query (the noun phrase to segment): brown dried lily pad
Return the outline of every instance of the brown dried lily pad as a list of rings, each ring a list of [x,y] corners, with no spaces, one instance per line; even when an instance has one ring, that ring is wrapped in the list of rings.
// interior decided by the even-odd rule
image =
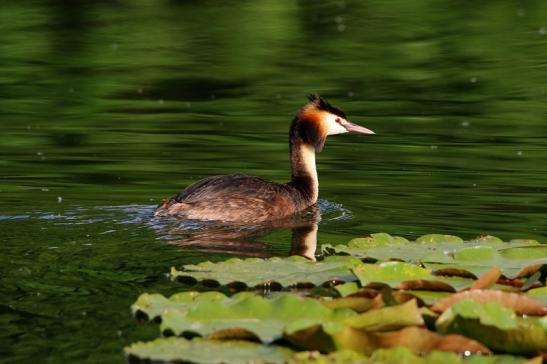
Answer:
[[[538,302],[526,295],[512,292],[507,292],[498,290],[476,289],[466,291],[457,293],[438,301],[432,305],[431,309],[436,312],[442,312],[459,302],[466,299],[470,299],[479,303],[485,303],[494,301],[498,302],[504,306],[513,310],[517,313],[524,315],[542,316],[547,315],[547,306],[543,305],[542,303]]]

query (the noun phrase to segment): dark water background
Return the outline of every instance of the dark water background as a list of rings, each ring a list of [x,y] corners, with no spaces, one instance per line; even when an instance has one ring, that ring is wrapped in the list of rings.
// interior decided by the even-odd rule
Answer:
[[[120,363],[124,344],[157,337],[157,326],[135,323],[128,308],[140,292],[157,291],[168,294],[181,289],[164,277],[170,266],[225,258],[227,254],[196,251],[169,244],[171,225],[151,219],[154,204],[188,184],[211,174],[242,172],[281,181],[288,179],[287,131],[290,120],[310,92],[317,91],[347,112],[350,119],[377,131],[376,137],[338,136],[330,138],[318,158],[323,216],[318,235],[319,243],[342,243],[355,236],[381,231],[412,238],[431,232],[455,234],[467,238],[486,233],[508,239],[522,237],[546,240],[547,223],[547,1],[273,1],[120,1],[109,2],[49,1],[2,2],[0,14],[0,362],[93,363]],[[282,228],[258,240],[256,248],[263,255],[287,255],[291,232]]]

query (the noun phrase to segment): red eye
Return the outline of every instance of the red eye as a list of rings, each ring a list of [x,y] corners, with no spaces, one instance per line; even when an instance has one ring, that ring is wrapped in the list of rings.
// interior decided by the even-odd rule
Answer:
[[[340,124],[341,124],[341,119],[340,118],[336,118],[335,121]]]

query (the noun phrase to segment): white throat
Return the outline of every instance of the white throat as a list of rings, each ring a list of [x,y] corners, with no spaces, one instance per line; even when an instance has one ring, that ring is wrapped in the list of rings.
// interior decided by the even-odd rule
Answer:
[[[309,176],[312,181],[312,186],[311,197],[314,202],[317,202],[319,186],[315,158],[315,150],[313,146],[306,144],[301,144],[296,152],[298,155],[299,164],[298,167],[298,174],[295,176]],[[293,166],[293,173],[297,172]]]

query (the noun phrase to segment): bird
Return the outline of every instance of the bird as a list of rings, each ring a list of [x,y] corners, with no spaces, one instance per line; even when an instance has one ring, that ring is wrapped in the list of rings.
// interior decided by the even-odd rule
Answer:
[[[316,203],[318,199],[319,185],[315,159],[316,154],[323,150],[327,136],[346,133],[365,134],[375,134],[373,131],[348,121],[345,113],[317,94],[308,95],[309,102],[298,110],[290,125],[289,140],[291,175],[290,181],[282,184],[257,177],[240,174],[218,175],[205,178],[192,184],[181,192],[169,198],[164,199],[157,207],[154,213],[155,217],[174,217],[184,220],[212,221],[233,224],[250,224],[267,222],[285,218],[303,211]]]

